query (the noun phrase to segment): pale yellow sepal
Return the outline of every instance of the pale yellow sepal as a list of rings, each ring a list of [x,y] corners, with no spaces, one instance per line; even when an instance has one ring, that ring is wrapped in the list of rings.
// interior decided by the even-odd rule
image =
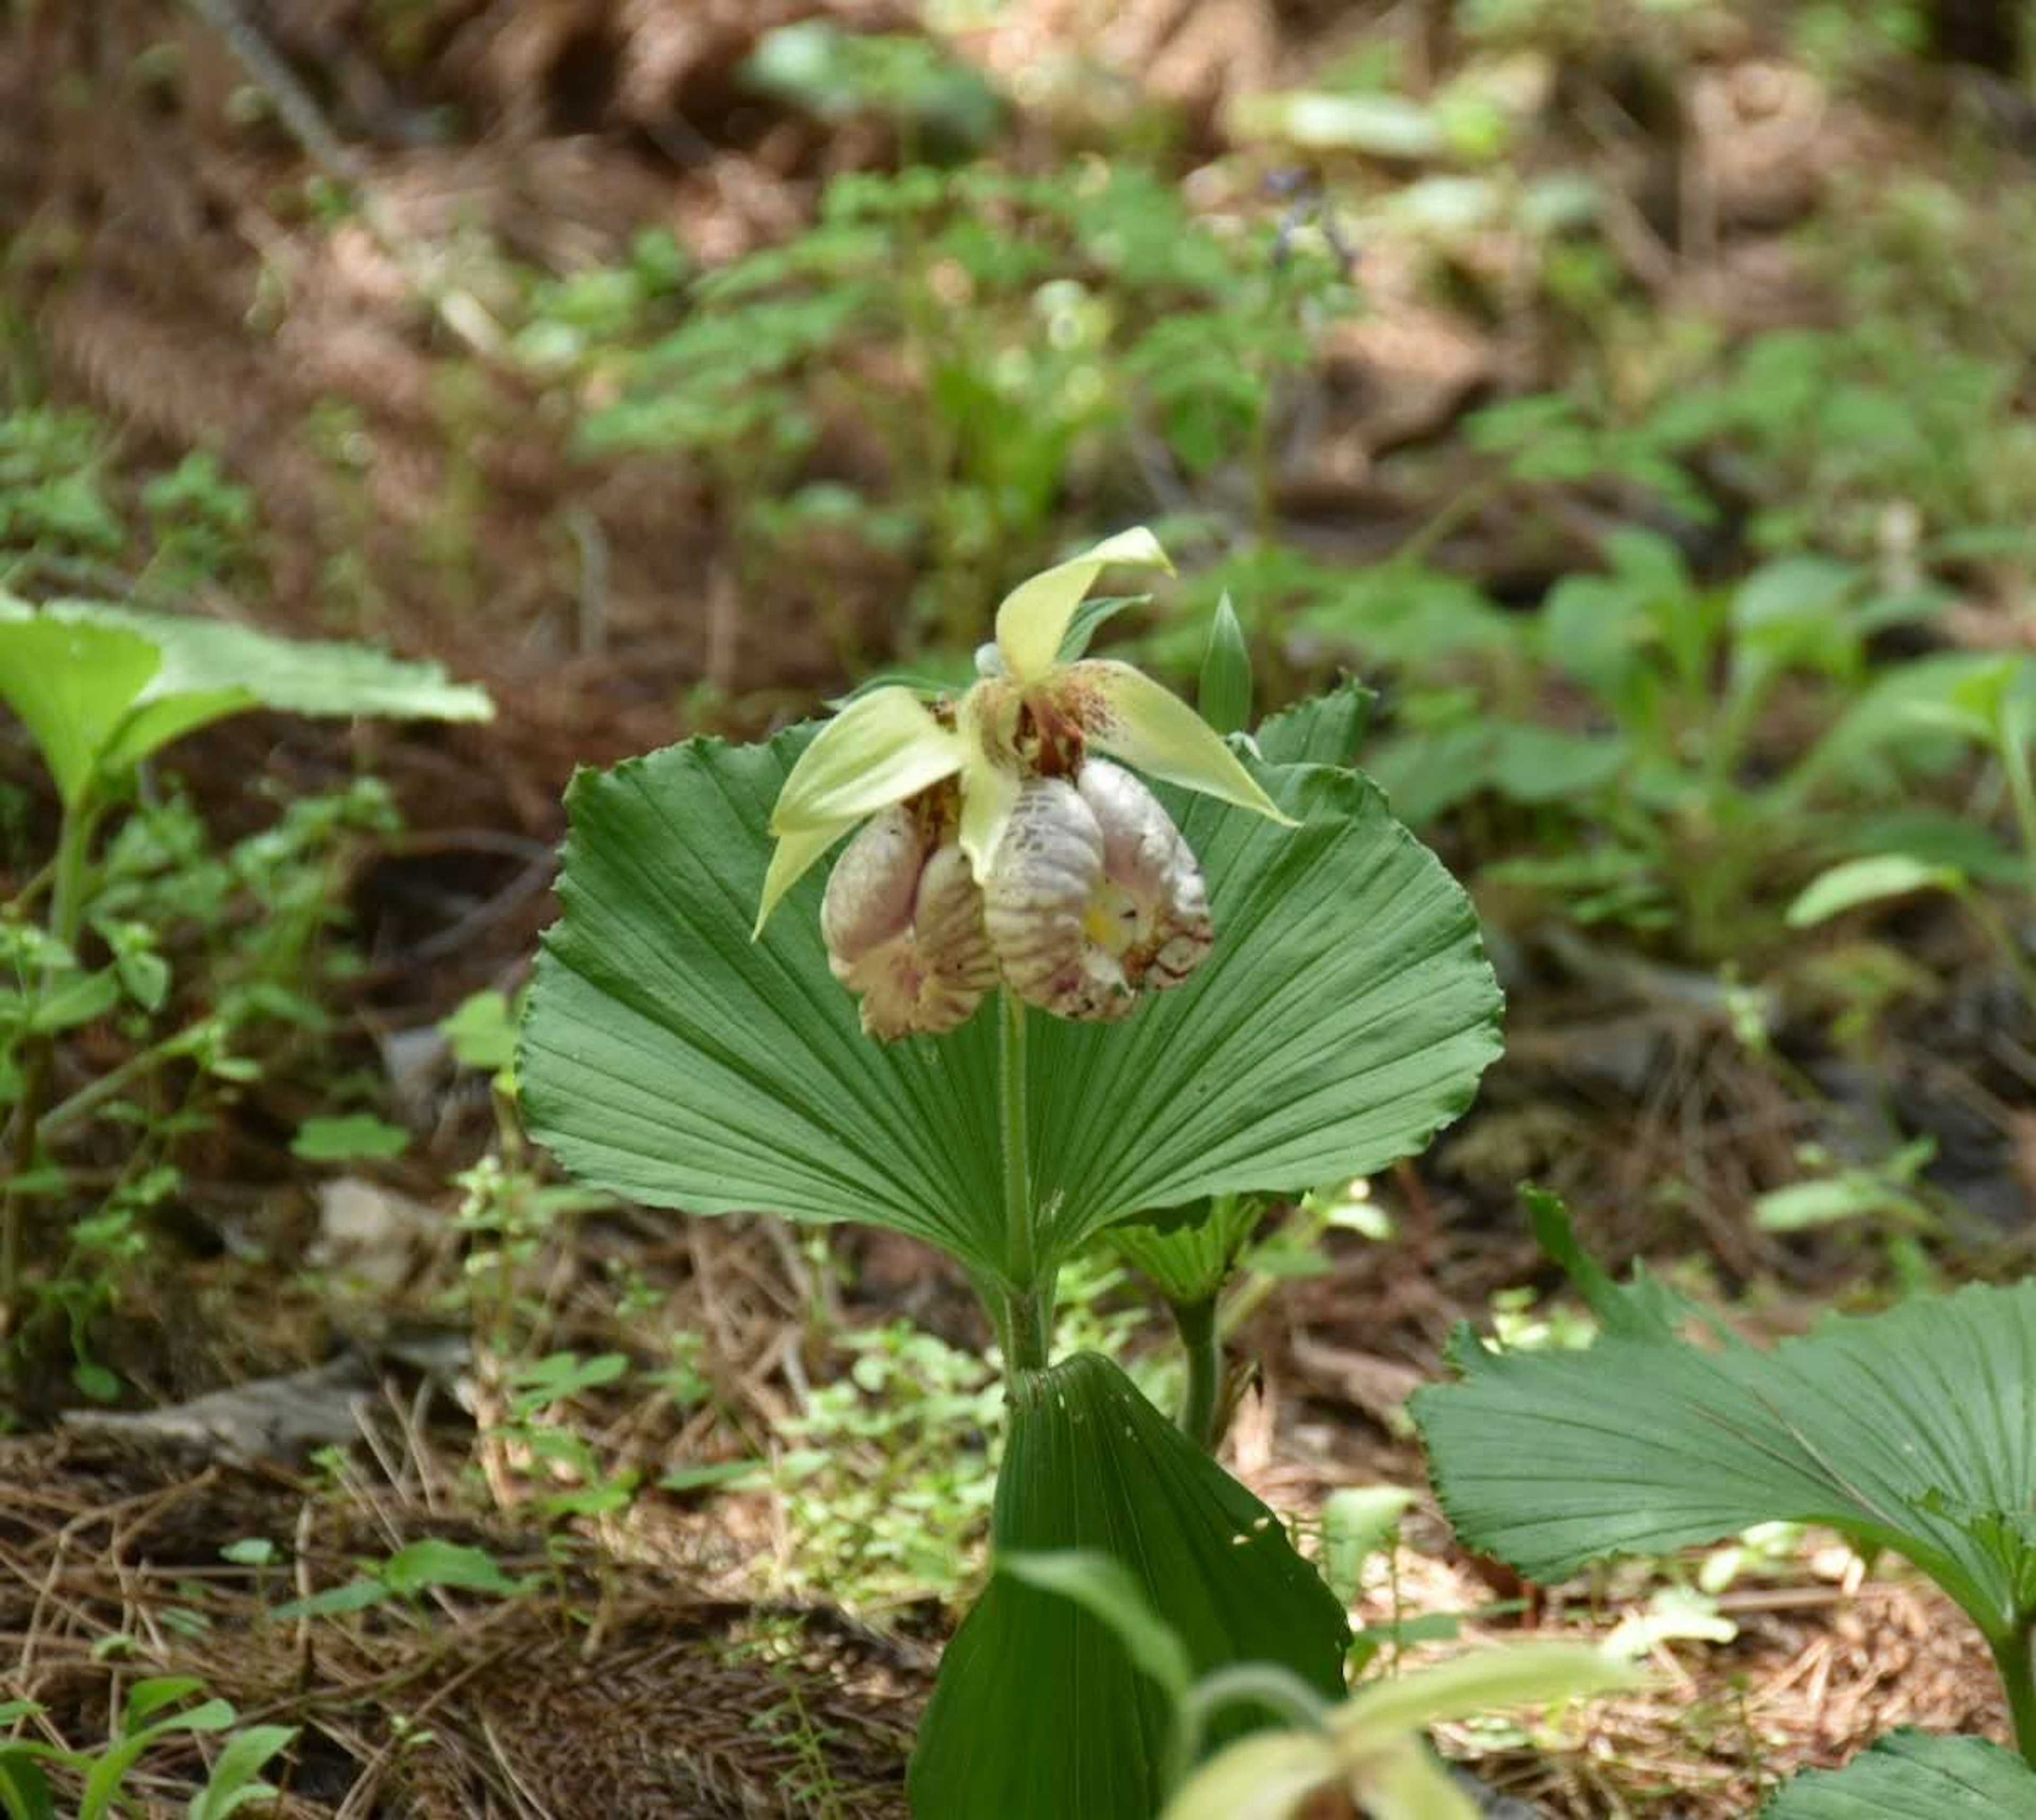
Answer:
[[[959,733],[965,753],[961,779],[962,807],[957,838],[978,885],[986,885],[991,857],[1009,821],[1021,786],[1015,759],[1008,755],[1018,709],[1018,697],[1009,685],[999,680],[977,684],[961,701],[958,710]]]
[[[1442,1765],[1423,1739],[1415,1734],[1398,1738],[1370,1758],[1350,1781],[1350,1792],[1371,1820],[1478,1820],[1479,1808]]]
[[[1588,1645],[1552,1641],[1478,1652],[1367,1686],[1327,1715],[1323,1729],[1260,1732],[1220,1750],[1182,1786],[1167,1807],[1161,1820],[1294,1820],[1314,1795],[1332,1788],[1342,1789],[1378,1820],[1474,1820],[1476,1810],[1432,1756],[1422,1735],[1435,1721],[1527,1704],[1546,1705],[1640,1684],[1646,1678],[1632,1664]]]
[[[779,839],[767,875],[755,933],[760,933],[778,901],[839,837],[863,819],[960,771],[965,748],[956,733],[943,726],[911,690],[887,686],[858,698],[824,726],[805,751],[785,782],[771,816],[771,827]]]
[[[1469,1714],[1530,1705],[1549,1705],[1641,1684],[1646,1678],[1633,1664],[1587,1644],[1554,1641],[1526,1642],[1475,1652],[1369,1686],[1329,1716],[1329,1728],[1342,1747],[1360,1754],[1395,1735]]]
[[[802,754],[781,789],[771,816],[771,831],[779,835],[857,821],[960,770],[963,756],[963,743],[908,688],[889,685],[854,699],[825,725]]]
[[[1151,531],[1141,526],[1105,540],[1084,553],[1025,580],[1004,599],[996,616],[996,644],[1008,676],[1023,684],[1042,680],[1055,665],[1062,641],[1076,610],[1103,570],[1114,564],[1155,568],[1173,573],[1171,563]]]
[[[759,912],[752,932],[752,940],[760,936],[771,912],[785,895],[854,823],[846,821],[779,836],[771,853],[761,895]]]
[[[1076,705],[1076,716],[1092,745],[1152,777],[1211,796],[1290,827],[1298,824],[1276,806],[1226,744],[1193,710],[1141,671],[1116,660],[1088,659],[1064,668],[1055,680],[1056,694]]]

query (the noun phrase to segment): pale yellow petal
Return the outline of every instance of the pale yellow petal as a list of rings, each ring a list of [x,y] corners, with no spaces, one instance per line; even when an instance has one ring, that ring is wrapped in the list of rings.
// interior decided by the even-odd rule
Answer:
[[[1178,1789],[1164,1810],[1161,1820],[1288,1820],[1317,1792],[1337,1781],[1339,1765],[1329,1741],[1319,1734],[1291,1731],[1258,1733],[1228,1746],[1200,1767]]]
[[[1294,820],[1280,810],[1224,742],[1191,708],[1142,672],[1114,660],[1087,660],[1065,668],[1050,686],[1055,704],[1080,727],[1093,745],[1155,778],[1199,792],[1291,826]]]
[[[775,835],[839,827],[919,792],[961,768],[962,744],[908,688],[894,686],[879,688],[853,700],[827,724],[803,752],[782,787],[770,825]]]
[[[770,915],[786,892],[856,822],[851,816],[831,823],[782,834],[777,840],[767,869],[752,940],[760,937]]]
[[[1114,564],[1159,568],[1171,573],[1171,564],[1151,531],[1141,526],[1118,534],[1071,560],[1035,575],[1014,589],[999,606],[996,620],[996,642],[1008,676],[1024,684],[1043,679],[1055,665],[1061,642],[1078,607],[1103,569]]]

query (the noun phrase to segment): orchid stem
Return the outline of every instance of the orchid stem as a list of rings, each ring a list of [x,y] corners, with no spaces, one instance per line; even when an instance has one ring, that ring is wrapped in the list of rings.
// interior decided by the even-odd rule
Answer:
[[[1050,1276],[1042,1281],[1037,1257],[1027,1100],[1026,1012],[1024,1003],[1008,990],[1000,993],[999,1088],[1006,1253],[1004,1291],[998,1322],[1007,1371],[1043,1370],[1047,1361],[1052,1288]]]
[[[1223,1368],[1223,1345],[1217,1328],[1214,1295],[1193,1302],[1172,1304],[1171,1309],[1186,1356],[1186,1381],[1179,1425],[1187,1437],[1205,1452],[1213,1453],[1218,1438],[1218,1415]]]
[[[2018,1625],[2004,1638],[1990,1638],[1996,1666],[2008,1699],[2016,1743],[2025,1760],[2036,1767],[2036,1664],[2032,1664],[2032,1633],[2030,1627]]]

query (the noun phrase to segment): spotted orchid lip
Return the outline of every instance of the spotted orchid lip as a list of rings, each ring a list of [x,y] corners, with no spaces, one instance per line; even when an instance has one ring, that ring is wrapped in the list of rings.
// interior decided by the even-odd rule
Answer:
[[[915,813],[911,804],[895,804],[869,821],[836,863],[823,902],[822,927],[833,976],[861,998],[861,1019],[865,1033],[886,1042],[914,1034],[942,1034],[963,1023],[997,979],[997,968],[984,929],[982,895],[964,859],[952,838],[943,838],[937,820]]]
[[[984,894],[985,924],[1005,980],[1020,997],[1058,1016],[1080,1021],[1111,1021],[1129,1014],[1141,990],[1167,990],[1184,982],[1212,950],[1212,929],[1201,869],[1157,798],[1133,777],[1105,760],[1087,759],[1073,784],[1054,778],[1031,780],[1020,791]]]
[[[1120,963],[1132,985],[1147,989],[1167,991],[1183,983],[1207,957],[1213,944],[1213,929],[1202,869],[1192,850],[1156,797],[1132,774],[1104,759],[1087,760],[1077,779],[1078,793],[1095,816],[1103,836],[1105,880],[1129,901]]]
[[[1092,936],[1088,923],[1105,880],[1105,840],[1097,818],[1073,786],[1059,778],[1036,778],[1024,783],[1017,794],[984,892],[986,925],[1005,981],[1020,997],[1057,1015],[1078,1020],[1112,1020],[1132,1009],[1133,991],[1114,955]]]

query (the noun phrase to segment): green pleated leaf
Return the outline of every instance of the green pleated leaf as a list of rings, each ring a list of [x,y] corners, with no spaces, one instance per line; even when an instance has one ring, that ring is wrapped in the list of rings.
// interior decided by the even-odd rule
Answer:
[[[1325,694],[1303,699],[1267,718],[1249,737],[1239,736],[1244,748],[1265,763],[1282,766],[1323,766],[1340,770],[1351,770],[1368,728],[1377,698],[1374,691],[1348,677]]]
[[[1186,987],[1152,1000],[1116,1031],[1035,1019],[1029,1078],[1034,1177],[1049,1243],[1065,1254],[1113,1219],[1227,1193],[1301,1193],[1325,1181],[1371,1174],[1419,1150],[1469,1106],[1479,1076],[1499,1053],[1500,1000],[1469,901],[1437,859],[1389,816],[1382,796],[1368,780],[1348,771],[1303,764],[1256,767],[1270,795],[1303,825],[1287,829],[1203,797],[1162,794],[1205,872],[1216,929],[1216,952]]]
[[[1163,1299],[1177,1306],[1192,1306],[1215,1295],[1228,1276],[1237,1255],[1263,1215],[1265,1204],[1258,1196],[1228,1195],[1184,1208],[1121,1222],[1109,1228],[1107,1242],[1155,1286]]]
[[[1887,1735],[1840,1769],[1808,1771],[1788,1783],[1762,1811],[1762,1820],[2003,1820],[2008,1816],[2036,1814],[2036,1773],[2021,1758],[1985,1739],[1971,1736],[1932,1735],[1906,1728]]]
[[[0,693],[30,729],[66,802],[76,801],[94,774],[128,768],[181,735],[232,714],[262,706],[312,716],[371,714],[451,720],[485,719],[493,710],[483,691],[450,683],[437,665],[399,661],[369,646],[285,640],[227,623],[80,601],[52,601],[37,609],[0,590]]]
[[[1177,1705],[1188,1695],[1193,1676],[1193,1664],[1177,1633],[1157,1614],[1141,1584],[1117,1558],[1094,1549],[1069,1549],[1038,1553],[1005,1553],[997,1562],[997,1570],[1031,1587],[1072,1599],[1103,1623],[1123,1646],[1132,1663]]]
[[[1417,1391],[1412,1402],[1440,1500],[1463,1541],[1540,1581],[1560,1580],[1589,1562],[1618,1554],[1661,1554],[1776,1520],[1820,1523],[1905,1555],[1941,1584],[1993,1640],[2014,1636],[2036,1608],[2036,1282],[2007,1287],[1972,1287],[1868,1318],[1831,1321],[1814,1333],[1763,1351],[1712,1327],[1702,1347],[1663,1332],[1661,1287],[1628,1291],[1628,1326],[1580,1352],[1529,1355],[1489,1351],[1464,1334],[1452,1351],[1464,1381]]]
[[[822,868],[799,883],[755,944],[749,933],[769,849],[765,826],[779,788],[812,729],[749,748],[696,740],[575,780],[560,893],[564,914],[547,936],[525,1025],[522,1078],[532,1131],[581,1178],[650,1204],[714,1213],[763,1208],[801,1219],[870,1220],[928,1239],[993,1276],[1005,1261],[993,1016],[982,1012],[952,1036],[880,1046],[861,1034],[854,1000],[828,975],[818,926]],[[1467,899],[1433,856],[1390,820],[1379,793],[1359,777],[1325,767],[1252,764],[1253,773],[1299,827],[1172,790],[1160,793],[1205,865],[1217,933],[1216,955],[1183,989],[1148,1000],[1124,1026],[1081,1025],[1029,1015],[1028,1076],[1031,1170],[1049,1263],[1119,1217],[1231,1192],[1295,1190],[1376,1170],[1415,1151],[1463,1110],[1499,1047],[1499,997]]]
[[[558,888],[564,914],[546,936],[524,1023],[519,1076],[530,1129],[582,1178],[648,1204],[711,1214],[761,1208],[814,1221],[859,1219],[925,1238],[986,1270],[999,1260],[1001,1188],[993,1019],[981,1014],[955,1037],[881,1046],[862,1034],[854,1000],[828,974],[819,925],[820,876],[801,880],[755,942],[749,934],[767,854],[767,821],[782,781],[812,729],[753,747],[698,740],[575,778],[566,797],[571,825]]]
[[[1352,764],[1367,729],[1376,698],[1374,691],[1357,681],[1347,680],[1327,694],[1307,699],[1266,718],[1254,736],[1260,753],[1267,762],[1279,764],[1319,764],[1344,767]]]
[[[1328,1700],[1341,1697],[1347,1628],[1340,1604],[1291,1546],[1274,1514],[1181,1434],[1112,1363],[1083,1353],[1013,1384],[1009,1437],[992,1525],[999,1552],[1097,1550],[1121,1562],[1144,1599],[1177,1636],[1194,1675],[1235,1662],[1280,1663]],[[1000,1574],[973,1609],[947,1651],[909,1775],[913,1812],[932,1820],[1147,1820],[1159,1808],[1172,1717],[1167,1699],[1107,1623],[1075,1600]],[[1233,1722],[1230,1735],[1257,1721],[1248,1712]]]

